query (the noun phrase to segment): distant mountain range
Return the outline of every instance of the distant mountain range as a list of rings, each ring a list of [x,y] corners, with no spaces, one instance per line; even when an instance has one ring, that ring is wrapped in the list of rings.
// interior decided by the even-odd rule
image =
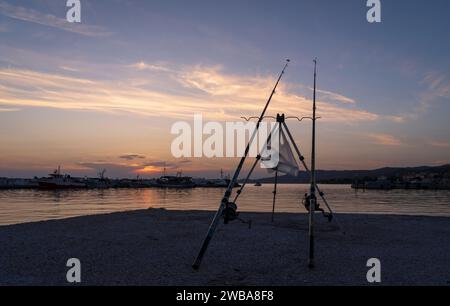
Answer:
[[[426,174],[430,174],[434,173],[439,174],[450,173],[450,164],[446,165],[438,166],[426,166],[398,168],[394,167],[388,167],[372,170],[319,170],[316,172],[318,184],[320,183],[350,184],[358,180],[371,181],[381,176],[392,177],[397,177],[405,175]],[[278,183],[282,184],[299,183],[309,183],[309,176],[307,172],[303,171],[296,177],[287,175],[279,176],[278,179]],[[250,180],[251,184],[258,182],[263,183],[274,183],[274,176],[263,178]]]

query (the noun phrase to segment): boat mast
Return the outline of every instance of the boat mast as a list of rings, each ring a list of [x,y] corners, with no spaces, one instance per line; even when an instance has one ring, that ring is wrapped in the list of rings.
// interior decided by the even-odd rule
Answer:
[[[316,176],[315,161],[316,149],[315,151],[316,141],[315,137],[316,135],[316,86],[317,64],[317,57],[314,61],[314,77],[313,100],[313,105],[312,128],[312,142],[311,165],[311,182],[310,189],[309,222],[309,260],[308,267],[313,269],[314,265],[314,216],[316,205]]]

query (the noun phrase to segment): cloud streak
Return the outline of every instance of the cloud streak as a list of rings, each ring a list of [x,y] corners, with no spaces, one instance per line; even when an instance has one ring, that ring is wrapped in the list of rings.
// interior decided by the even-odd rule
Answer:
[[[402,143],[399,139],[392,135],[379,133],[373,133],[369,135],[369,137],[373,143],[381,145],[390,146],[398,146],[402,144]]]
[[[139,165],[130,165],[125,163],[103,162],[81,162],[77,164],[87,170],[93,171],[99,171],[106,170],[106,176],[119,177],[128,176],[136,174],[142,167]]]
[[[331,100],[337,101],[341,103],[348,104],[355,104],[355,100],[352,99],[348,97],[344,96],[340,94],[334,93],[329,91],[321,90],[317,90],[318,93],[321,94],[327,98],[328,98]],[[313,90],[311,87],[310,90]]]
[[[16,108],[4,108],[0,107],[0,113],[3,112],[14,112],[19,111],[22,109]]]
[[[126,155],[122,155],[118,158],[122,159],[132,161],[130,160],[141,159],[145,159],[145,156],[137,154],[124,154]]]
[[[144,70],[155,71],[167,72],[171,70],[163,65],[155,64],[149,64],[143,61],[141,61],[136,63],[135,63],[128,66],[129,67],[137,70],[144,71]]]
[[[192,162],[190,160],[170,161],[160,161],[156,160],[144,161],[136,162],[135,158],[129,159],[125,158],[128,162],[101,161],[91,162],[78,162],[76,165],[85,171],[91,171],[93,170],[97,172],[105,169],[107,172],[107,176],[134,176],[138,174],[158,174],[162,172],[164,168],[174,171],[182,166],[186,166]],[[141,159],[142,155],[137,158]]]
[[[70,32],[75,33],[86,36],[93,37],[99,37],[108,36],[112,33],[105,31],[102,27],[76,23],[70,23],[66,20],[49,14],[45,14],[33,9],[16,6],[10,4],[4,1],[0,1],[0,14],[14,19],[32,23],[51,27]]]
[[[193,67],[181,67],[177,70],[168,68],[164,77],[158,76],[141,79],[135,77],[125,78],[119,81],[91,79],[87,77],[78,77],[20,69],[0,69],[0,103],[21,107],[47,107],[71,110],[88,110],[117,113],[126,112],[147,116],[181,119],[191,119],[194,114],[201,113],[207,120],[230,121],[237,121],[241,116],[258,114],[274,83],[274,79],[270,77],[251,77],[226,74],[220,67],[209,67],[195,66]],[[350,106],[321,101],[318,113],[323,121],[348,123],[374,121],[384,118],[376,114]],[[308,116],[311,112],[311,99],[287,91],[289,86],[281,84],[269,111],[273,114],[279,112],[293,115]],[[116,72],[121,73],[120,68]]]
[[[431,145],[435,147],[442,148],[450,148],[450,142],[448,141],[431,141],[430,144]]]
[[[428,87],[431,93],[432,93],[436,96],[445,98],[450,99],[450,81],[447,76],[441,73],[434,71],[426,74],[423,81]]]
[[[450,99],[450,81],[448,77],[444,74],[440,72],[436,71],[430,71],[425,73],[423,78],[419,83],[420,85],[425,87],[422,92],[419,96],[419,103],[415,106],[411,112],[402,115],[397,117],[403,122],[409,119],[416,119],[422,114],[426,113],[438,99]]]

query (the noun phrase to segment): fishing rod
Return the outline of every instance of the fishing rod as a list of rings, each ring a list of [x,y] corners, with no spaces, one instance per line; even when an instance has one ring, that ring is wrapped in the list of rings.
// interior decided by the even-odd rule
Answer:
[[[241,159],[222,199],[219,207],[211,223],[205,238],[198,254],[192,266],[196,270],[198,270],[200,266],[205,253],[222,216],[224,217],[224,223],[227,224],[232,219],[236,217],[236,211],[237,207],[234,203],[230,203],[229,199],[232,193],[233,188],[237,181],[254,139],[264,118],[266,112],[280,82],[291,60],[287,59],[285,65],[279,76],[275,85],[271,93],[259,118],[254,131],[245,150],[244,155]]]
[[[314,80],[313,103],[312,128],[312,142],[311,165],[311,184],[310,188],[309,225],[309,260],[308,267],[313,269],[314,265],[314,215],[316,207],[316,170],[315,166],[316,144],[316,90],[317,61],[317,57],[314,61]]]

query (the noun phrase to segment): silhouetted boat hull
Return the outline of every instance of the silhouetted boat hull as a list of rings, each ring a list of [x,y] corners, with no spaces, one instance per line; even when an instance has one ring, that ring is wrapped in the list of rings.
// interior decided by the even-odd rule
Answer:
[[[194,182],[191,177],[171,176],[163,176],[157,180],[157,182],[156,186],[162,188],[173,188],[184,189],[197,187],[196,186]]]
[[[44,189],[64,189],[83,188],[87,188],[86,184],[79,182],[75,182],[65,181],[67,182],[59,181],[55,181],[47,180],[49,181],[39,180],[38,183],[39,188]]]

